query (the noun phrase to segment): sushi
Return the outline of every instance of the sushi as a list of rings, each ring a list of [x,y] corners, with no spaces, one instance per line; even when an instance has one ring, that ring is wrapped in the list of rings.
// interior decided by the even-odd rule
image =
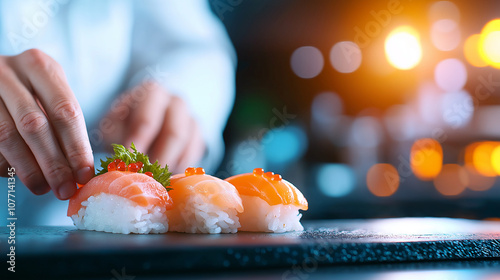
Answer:
[[[143,234],[152,233],[163,233],[169,231],[168,220],[165,212],[173,207],[173,202],[168,193],[169,173],[167,167],[161,168],[157,163],[151,164],[145,155],[137,152],[132,144],[133,152],[129,151],[121,145],[115,145],[115,156],[101,162],[102,170],[86,184],[78,188],[74,196],[70,197],[67,215],[71,217],[77,229],[101,231],[126,234],[133,233]]]
[[[236,233],[240,225],[237,214],[243,212],[242,201],[235,187],[231,184],[218,178],[205,174],[204,168],[191,168],[186,169],[184,174],[175,175],[171,177],[171,190],[168,194],[172,197],[174,204],[174,208],[166,212],[169,222],[169,231],[192,233]]]
[[[204,168],[187,168],[184,173],[171,176],[167,165],[162,167],[156,162],[152,164],[147,156],[137,151],[132,142],[131,151],[121,145],[113,144],[115,155],[101,161],[101,170],[85,185],[80,185],[75,194],[70,198],[67,214],[71,218],[78,229],[101,231],[126,234],[133,233],[143,234],[173,232],[196,233],[235,233],[239,231],[270,232],[283,232],[304,230],[299,220],[302,216],[298,210],[308,210],[308,203],[300,191],[288,181],[282,179],[280,175],[257,168],[251,173],[237,175],[224,180],[205,174]]]
[[[301,215],[298,210],[308,210],[308,202],[300,191],[293,185],[289,182],[281,178],[281,176],[272,172],[266,172],[261,168],[255,168],[252,173],[241,174],[226,179],[226,181],[235,186],[241,197],[244,209],[245,210],[238,215],[241,226],[239,231],[270,232],[274,232],[278,233],[292,231],[302,231],[303,227],[300,222]]]

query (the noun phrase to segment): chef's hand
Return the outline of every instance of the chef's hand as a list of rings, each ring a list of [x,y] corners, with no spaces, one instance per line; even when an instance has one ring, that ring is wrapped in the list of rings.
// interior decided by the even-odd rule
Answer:
[[[34,193],[39,195],[46,193],[51,189],[59,199],[66,199],[72,196],[76,190],[76,182],[83,184],[88,182],[94,174],[93,157],[81,109],[73,93],[68,85],[64,72],[60,65],[48,55],[37,49],[32,49],[15,56],[0,56],[0,176],[8,176],[8,166],[14,167],[19,179]]]
[[[104,139],[107,144],[114,143],[125,144],[128,148],[133,141],[138,150],[148,154],[152,162],[158,160],[161,165],[168,164],[170,172],[176,173],[183,172],[185,168],[198,162],[201,158],[205,150],[205,146],[200,129],[197,123],[192,117],[185,102],[180,98],[171,94],[160,85],[154,82],[144,82],[119,97],[112,105],[110,111],[100,124],[107,124],[103,130]]]

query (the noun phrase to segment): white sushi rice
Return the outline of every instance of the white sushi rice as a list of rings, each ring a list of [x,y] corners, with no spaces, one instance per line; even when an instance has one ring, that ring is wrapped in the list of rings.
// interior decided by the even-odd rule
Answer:
[[[125,198],[115,195],[102,193],[96,196],[90,196],[87,200],[82,202],[82,207],[77,214],[71,216],[76,227],[83,230],[91,230],[125,234],[134,233],[142,234],[155,233],[163,233],[168,231],[168,220],[165,214],[165,208],[152,205],[145,207],[139,206],[137,203]]]
[[[170,222],[170,231],[190,233],[208,233],[212,234],[223,233],[236,233],[240,225],[237,215],[237,211],[235,209],[229,208],[222,209],[215,205],[206,201],[206,196],[199,194],[192,194],[187,198],[186,202],[175,206],[176,207],[172,210],[166,212]]]
[[[279,233],[293,231],[302,231],[303,227],[299,221],[303,214],[299,214],[299,208],[293,205],[276,205],[272,206],[262,199],[258,197],[241,195],[244,211],[238,215],[241,225],[240,231],[265,232],[272,232]]]

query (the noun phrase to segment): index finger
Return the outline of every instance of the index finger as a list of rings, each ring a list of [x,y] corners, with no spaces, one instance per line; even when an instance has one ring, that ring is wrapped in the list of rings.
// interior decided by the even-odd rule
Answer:
[[[72,170],[74,177],[78,183],[83,184],[87,183],[94,175],[93,157],[91,148],[82,111],[77,100],[68,84],[64,73],[60,65],[47,55],[40,51],[36,50],[31,50],[22,54],[20,63],[16,66],[22,69],[44,109],[51,123],[57,139],[68,162]]]

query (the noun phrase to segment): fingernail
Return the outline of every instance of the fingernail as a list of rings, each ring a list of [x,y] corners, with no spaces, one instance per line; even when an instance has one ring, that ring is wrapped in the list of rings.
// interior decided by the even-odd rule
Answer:
[[[73,196],[76,190],[76,184],[70,183],[65,183],[59,190],[59,198],[63,200],[69,199],[69,198]]]
[[[77,171],[77,179],[78,183],[83,184],[87,183],[93,176],[93,169],[92,171],[91,167],[84,167]]]

